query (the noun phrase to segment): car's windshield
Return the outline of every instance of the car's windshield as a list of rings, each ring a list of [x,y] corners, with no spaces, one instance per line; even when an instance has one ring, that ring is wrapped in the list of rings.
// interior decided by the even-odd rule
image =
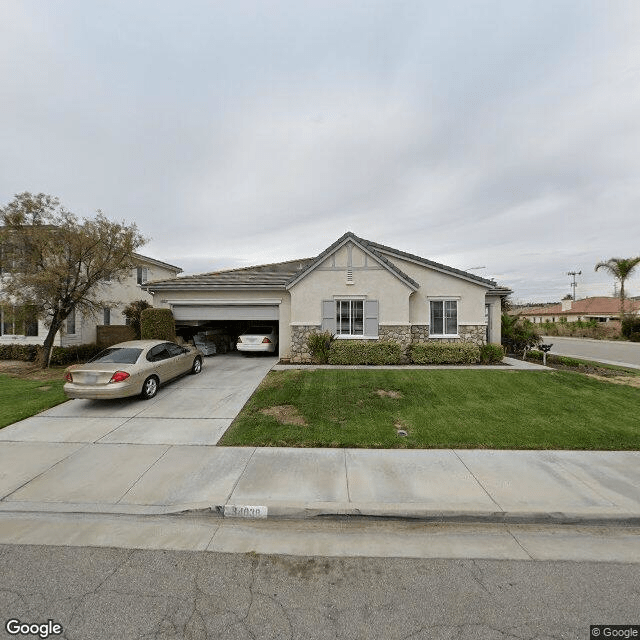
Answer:
[[[110,363],[135,364],[142,351],[140,348],[134,348],[112,347],[103,351],[90,360],[91,363]]]
[[[272,328],[267,326],[253,326],[244,331],[244,335],[252,335],[257,334],[261,335],[266,334],[272,334]]]

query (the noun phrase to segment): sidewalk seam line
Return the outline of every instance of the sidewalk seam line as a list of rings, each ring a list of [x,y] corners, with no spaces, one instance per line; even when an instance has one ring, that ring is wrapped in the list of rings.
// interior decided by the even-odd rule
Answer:
[[[114,504],[119,504],[126,496],[138,483],[146,473],[166,455],[173,445],[168,445],[166,450],[153,462],[146,468],[134,482],[125,492]]]
[[[346,483],[347,497],[347,501],[351,504],[350,490],[349,483],[348,473],[347,460],[347,449],[344,449],[343,452],[344,456],[345,476]]]
[[[18,487],[13,490],[1,498],[0,497],[0,502],[4,502],[12,495],[31,482],[37,479],[49,471],[62,462],[66,461],[69,458],[75,454],[81,451],[85,448],[91,445],[93,443],[84,443],[84,446],[77,449],[71,453],[65,456],[40,473],[26,481]],[[74,443],[46,443],[49,444],[76,444]]]
[[[452,449],[452,451],[454,454],[467,470],[474,479],[487,495],[490,499],[498,508],[503,514],[505,511],[502,507],[493,497],[479,480],[476,476],[469,468],[458,454],[456,450]]]
[[[507,530],[507,531],[512,538],[513,538],[516,543],[532,561],[536,561],[536,557],[535,559],[528,550],[522,544],[511,530],[511,529],[508,525]]]
[[[254,447],[252,452],[238,477],[235,482],[230,492],[227,497],[223,506],[228,505],[230,499],[238,485],[247,468],[255,453],[258,447]]]

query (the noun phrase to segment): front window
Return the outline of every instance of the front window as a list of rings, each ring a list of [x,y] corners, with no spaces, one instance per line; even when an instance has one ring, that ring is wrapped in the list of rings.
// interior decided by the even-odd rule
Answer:
[[[364,301],[360,300],[338,300],[336,303],[336,330],[338,335],[364,335]]]
[[[0,335],[13,335],[38,336],[38,325],[37,314],[35,308],[30,306],[22,307],[7,306],[0,307]]]
[[[103,311],[103,324],[106,325],[110,325],[111,323],[111,312],[110,308],[104,308]]]
[[[137,283],[139,285],[143,284],[147,281],[148,277],[148,269],[145,267],[137,267],[136,273],[136,277]]]
[[[71,311],[67,318],[66,323],[66,330],[67,334],[72,335],[76,333],[76,313],[74,307]]]
[[[457,300],[440,300],[430,302],[430,335],[458,335],[457,307]]]

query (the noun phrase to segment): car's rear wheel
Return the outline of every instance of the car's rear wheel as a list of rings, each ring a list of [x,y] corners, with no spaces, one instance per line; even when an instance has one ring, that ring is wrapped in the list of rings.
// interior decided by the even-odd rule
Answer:
[[[194,359],[191,371],[191,373],[195,375],[196,374],[200,373],[202,369],[202,360],[200,356],[198,356]]]
[[[150,399],[154,397],[158,391],[159,381],[156,376],[149,376],[145,381],[142,388],[141,397],[144,399]]]

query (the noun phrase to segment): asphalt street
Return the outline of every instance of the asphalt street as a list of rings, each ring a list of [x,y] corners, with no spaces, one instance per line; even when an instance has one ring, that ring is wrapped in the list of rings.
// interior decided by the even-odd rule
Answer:
[[[612,563],[301,557],[193,552],[22,546],[0,546],[0,606],[3,616],[1,637],[12,638],[5,630],[6,620],[15,619],[26,623],[51,621],[62,626],[62,634],[53,637],[69,640],[230,639],[323,639],[528,640],[588,640],[590,624],[638,624],[638,566]]]
[[[551,336],[542,336],[543,343],[554,345],[549,353],[599,361],[606,363],[627,365],[633,368],[640,368],[640,343],[621,341],[611,341]]]

